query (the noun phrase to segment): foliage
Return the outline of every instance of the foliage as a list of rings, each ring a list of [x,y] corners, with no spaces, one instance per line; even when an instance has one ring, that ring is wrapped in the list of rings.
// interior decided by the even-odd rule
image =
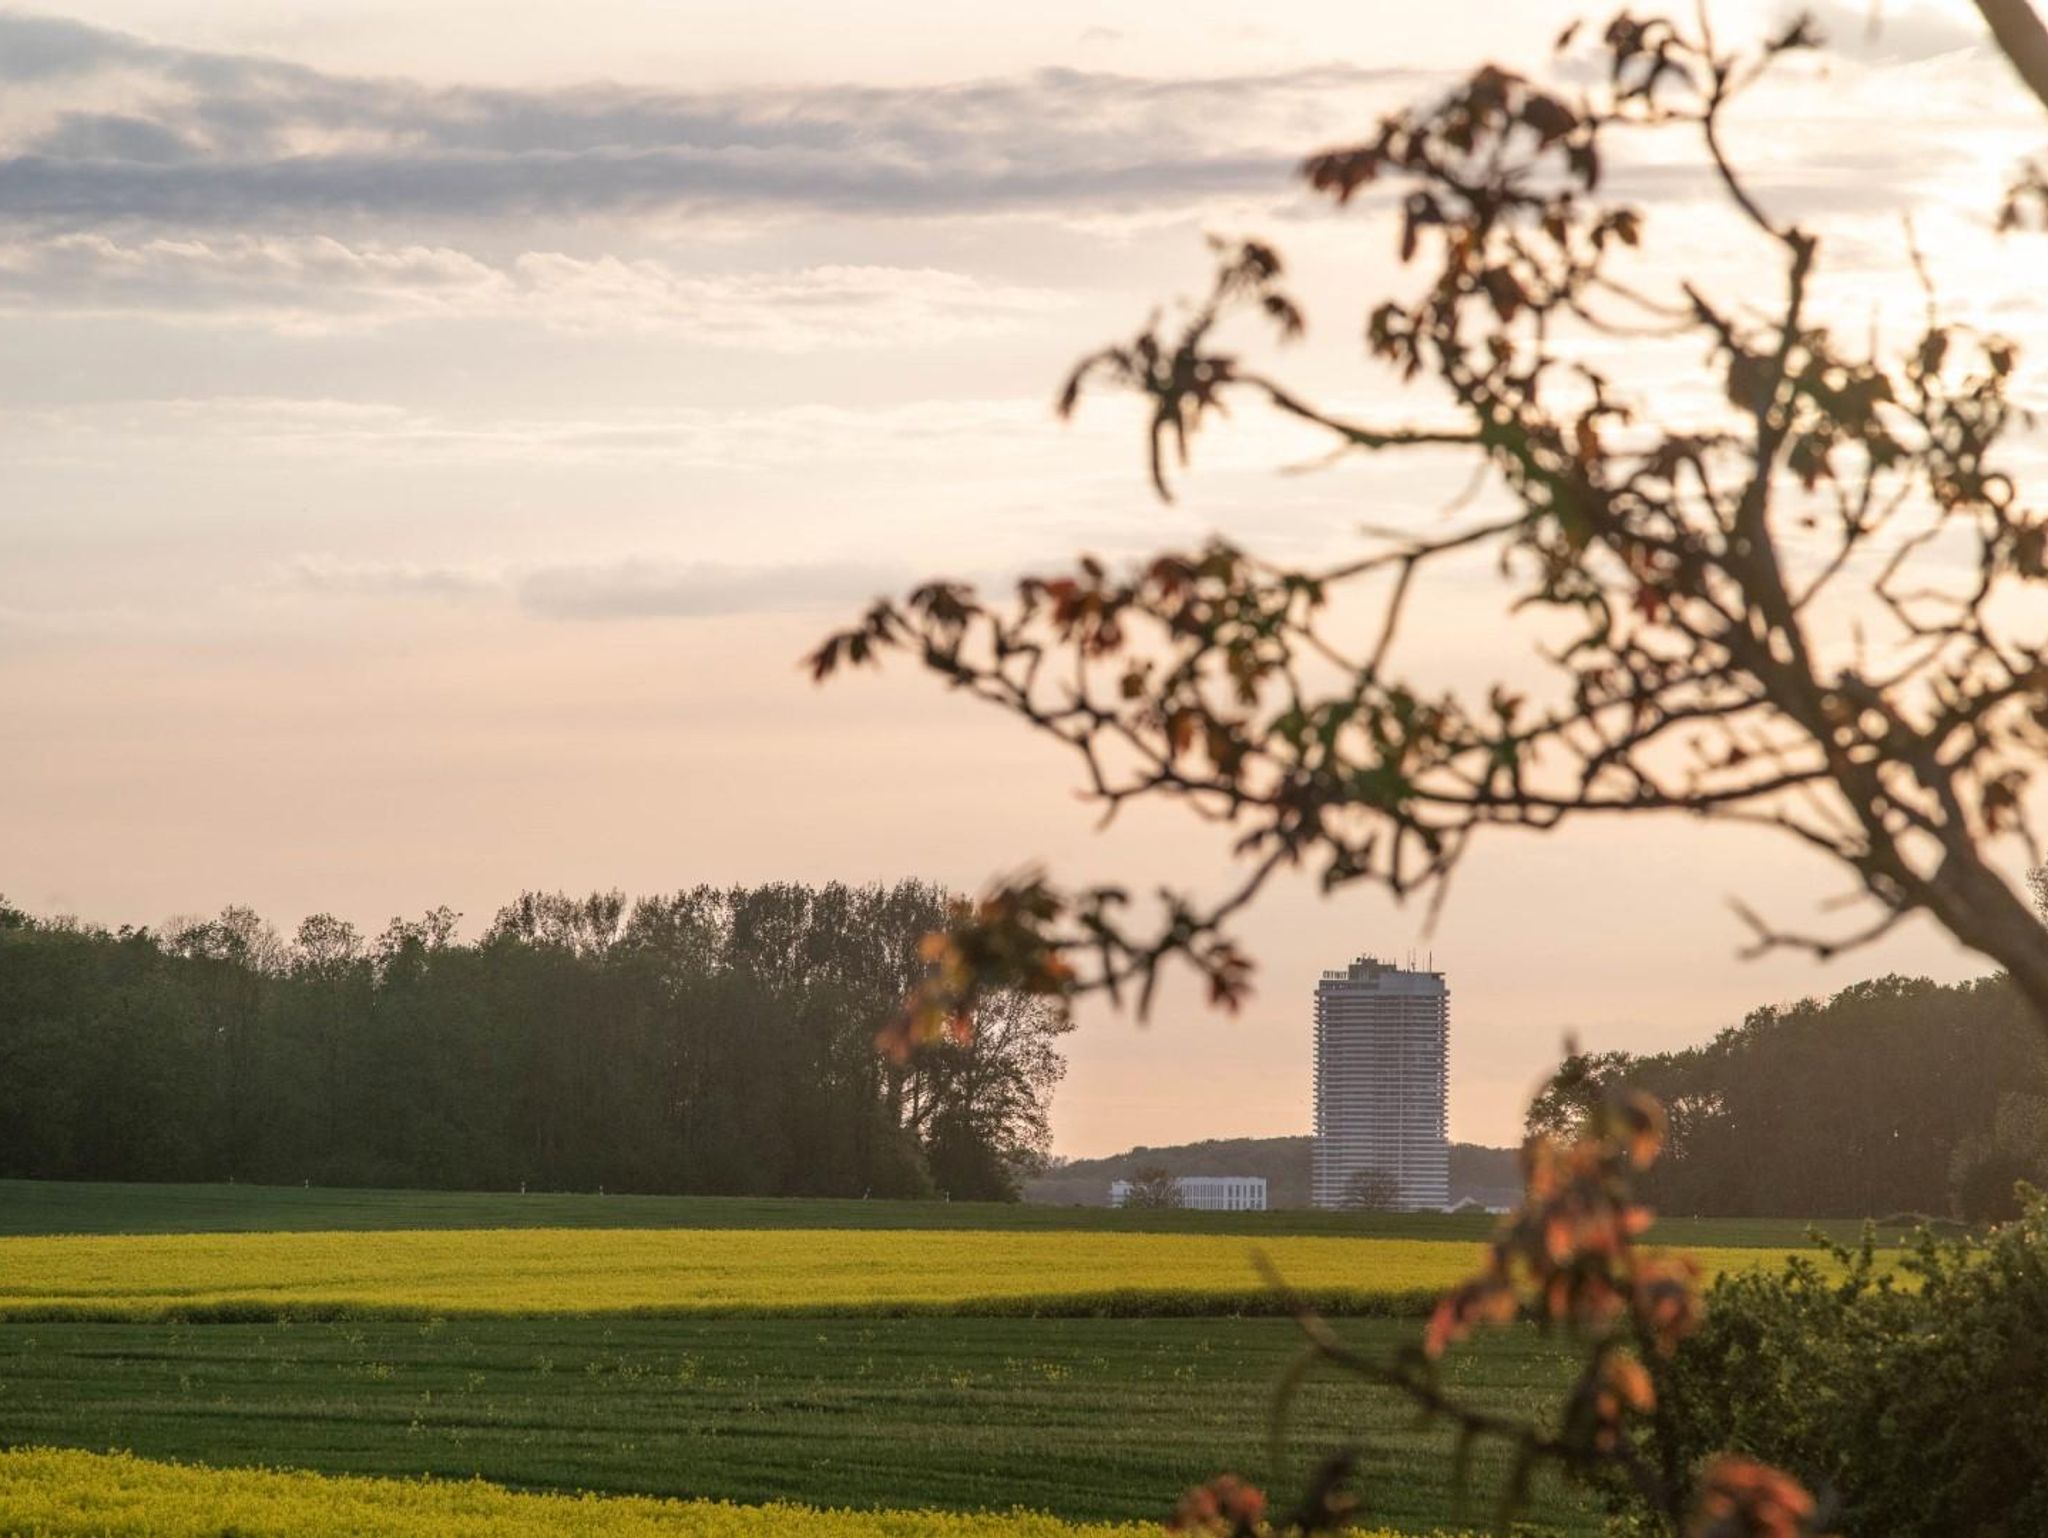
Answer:
[[[1595,1121],[1609,1092],[1626,1078],[1632,1059],[1623,1052],[1587,1053],[1568,1049],[1565,1058],[1531,1103],[1525,1117],[1525,1135],[1570,1141],[1584,1135]]]
[[[1154,1164],[1139,1167],[1131,1173],[1123,1202],[1123,1206],[1139,1209],[1171,1209],[1185,1206],[1184,1194],[1178,1180],[1169,1169],[1161,1165]]]
[[[1346,1209],[1360,1211],[1383,1211],[1397,1208],[1400,1204],[1399,1180],[1387,1172],[1375,1169],[1355,1171],[1347,1181],[1341,1194],[1340,1205]]]
[[[1959,1144],[1949,1166],[1955,1215],[1970,1222],[2007,1222],[2025,1215],[2020,1191],[2024,1183],[2048,1184],[2048,1096],[2039,1093],[2009,1092],[2000,1096],[1991,1128]]]
[[[536,1229],[11,1238],[0,1241],[0,1317],[94,1319],[256,1319],[453,1313],[743,1315],[786,1313],[1203,1314],[1282,1311],[1289,1305],[1266,1290],[1249,1244],[1212,1233],[848,1229]],[[1257,1252],[1284,1268],[1297,1289],[1336,1312],[1421,1315],[1439,1291],[1469,1269],[1476,1246],[1470,1241],[1281,1235],[1262,1240]],[[1749,1268],[1770,1263],[1784,1251],[1744,1248],[1702,1252],[1714,1268]]]
[[[1241,1000],[1251,968],[1229,925],[1279,870],[1307,866],[1328,890],[1364,880],[1437,899],[1475,837],[1669,813],[1767,828],[1832,861],[1873,905],[1867,926],[1815,937],[1754,921],[1759,942],[1833,955],[1921,912],[1999,964],[2048,1026],[2048,949],[2040,922],[2001,872],[2000,850],[2032,853],[2027,793],[2048,746],[2048,650],[2031,619],[2048,576],[2048,525],[2003,467],[2018,359],[2010,342],[1944,322],[1931,296],[1921,332],[1901,345],[1839,333],[1827,323],[1822,235],[1767,210],[1723,150],[1725,116],[1762,74],[1818,36],[1801,16],[1746,55],[1722,49],[1707,28],[1621,13],[1570,60],[1580,85],[1556,89],[1488,64],[1434,103],[1389,115],[1372,136],[1305,161],[1308,188],[1337,205],[1378,199],[1421,281],[1372,308],[1364,330],[1374,356],[1438,410],[1419,422],[1364,422],[1315,405],[1221,339],[1238,316],[1292,337],[1306,325],[1275,249],[1256,240],[1224,247],[1211,291],[1186,314],[1084,358],[1062,394],[1062,410],[1103,385],[1143,403],[1150,478],[1163,496],[1196,435],[1234,402],[1259,403],[1326,436],[1336,456],[1448,452],[1466,459],[1489,500],[1462,499],[1449,530],[1378,530],[1358,557],[1324,569],[1283,568],[1222,542],[1113,573],[1096,560],[1021,581],[1010,604],[942,580],[878,605],[812,655],[818,677],[897,652],[1072,749],[1106,814],[1137,800],[1171,801],[1233,831],[1240,873],[1219,899],[1164,893],[1157,920],[1134,920],[1123,888],[1066,889],[1031,873],[958,910],[896,1032],[910,1042],[964,1030],[984,987],[1150,998],[1167,962],[1189,962],[1221,1004]],[[1533,695],[1509,674],[1472,693],[1434,691],[1403,669],[1402,619],[1436,572],[1482,555],[1493,558],[1507,607],[1531,619],[1555,682]],[[1717,185],[1752,250],[1718,276],[1654,262],[1658,230],[1611,191],[1604,169],[1642,134]],[[1702,357],[1720,396],[1684,413],[1663,410],[1632,361],[1670,358],[1681,348]],[[1361,634],[1341,616],[1377,610]]]
[[[52,1538],[322,1538],[373,1532],[391,1538],[759,1538],[795,1533],[800,1538],[1138,1538],[1147,1530],[1135,1524],[1076,1526],[1033,1513],[952,1514],[939,1512],[826,1510],[786,1503],[747,1507],[711,1501],[664,1501],[637,1497],[516,1493],[477,1483],[382,1480],[257,1470],[216,1470],[142,1461],[125,1455],[31,1449],[0,1452],[0,1530]]]
[[[489,1480],[526,1489],[589,1490],[842,1506],[1000,1511],[1019,1506],[1082,1522],[1159,1518],[1172,1494],[1226,1464],[1263,1480],[1271,1471],[1244,1453],[1262,1448],[1272,1386],[1299,1342],[1288,1319],[918,1319],[645,1320],[612,1316],[592,1321],[452,1317],[438,1324],[357,1320],[293,1325],[0,1324],[0,1443],[61,1444],[209,1463]],[[1444,1430],[1417,1426],[1407,1406],[1393,1401],[1360,1407],[1349,1384],[1330,1378],[1305,1385],[1300,1413],[1323,1419],[1362,1411],[1374,1433],[1378,1520],[1408,1533],[1454,1526]],[[1499,1404],[1556,1392],[1570,1363],[1533,1333],[1501,1336],[1464,1364],[1470,1388]],[[1591,1538],[1601,1514],[1589,1497],[1546,1487],[1531,1514],[1547,1526]],[[1388,1346],[1414,1333],[1412,1321],[1357,1321],[1353,1334]],[[1499,1477],[1499,1461],[1477,1467],[1475,1478]]]
[[[1964,1217],[2006,1216],[2013,1179],[2042,1175],[2048,1149],[2025,1113],[2048,1088],[2048,1062],[2030,1010],[2005,981],[1993,979],[1946,986],[1890,976],[1857,984],[1826,999],[1757,1010],[1703,1047],[1652,1054],[1577,1054],[1569,1058],[1531,1106],[1529,1130],[1572,1136],[1604,1094],[1621,1084],[1652,1095],[1667,1108],[1671,1132],[1667,1154],[1642,1180],[1645,1198],[1662,1211],[1699,1214],[1874,1216],[1899,1211],[1942,1213],[1960,1199]]]
[[[1979,1241],[1920,1235],[1901,1275],[1876,1265],[1869,1239],[1856,1251],[1833,1245],[1825,1269],[1799,1257],[1780,1270],[1723,1277],[1708,1293],[1705,1325],[1653,1373],[1687,1459],[1727,1446],[1768,1458],[1818,1488],[1836,1492],[1843,1532],[1901,1538],[2007,1538],[2048,1530],[2048,1330],[2048,1204],[2035,1192],[2028,1215]]]
[[[285,942],[247,908],[158,935],[129,929],[115,934],[23,918],[0,928],[0,1175],[77,1179],[218,1180],[466,1187],[1008,1198],[1048,1148],[1047,1105],[1062,1071],[1058,1018],[1042,1001],[989,997],[977,1036],[883,1062],[871,1050],[873,1020],[919,978],[918,939],[944,917],[944,894],[914,882],[891,887],[700,889],[629,903],[616,891],[579,899],[530,892],[502,911],[478,944],[462,944],[446,908],[368,939],[342,920],[316,914]]]

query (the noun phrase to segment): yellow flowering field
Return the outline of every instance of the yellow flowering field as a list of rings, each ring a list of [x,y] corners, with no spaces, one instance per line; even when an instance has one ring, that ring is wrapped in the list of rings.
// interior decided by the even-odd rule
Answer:
[[[1240,1236],[1147,1233],[854,1230],[490,1230],[33,1237],[0,1239],[0,1318],[212,1318],[374,1314],[1136,1313],[1270,1311],[1275,1305],[1253,1258],[1261,1251],[1290,1283],[1325,1309],[1409,1313],[1474,1268],[1480,1248],[1466,1241],[1280,1236],[1255,1243]],[[1710,1271],[1777,1265],[1785,1250],[1694,1251]]]
[[[791,1504],[744,1506],[722,1502],[518,1493],[480,1482],[414,1481],[251,1470],[225,1470],[66,1450],[0,1451],[0,1531],[17,1538],[297,1538],[1139,1538],[1159,1530],[1142,1524],[1071,1524],[1046,1515],[830,1510]]]

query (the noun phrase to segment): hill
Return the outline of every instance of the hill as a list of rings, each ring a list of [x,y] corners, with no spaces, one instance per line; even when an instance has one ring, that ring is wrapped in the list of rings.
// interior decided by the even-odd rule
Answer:
[[[1147,1166],[1162,1166],[1175,1175],[1261,1175],[1267,1180],[1269,1205],[1274,1208],[1304,1208],[1310,1205],[1311,1137],[1296,1137],[1217,1139],[1163,1147],[1139,1146],[1123,1153],[1095,1159],[1066,1161],[1024,1184],[1024,1201],[1040,1204],[1106,1206],[1109,1184]],[[1492,1206],[1512,1202],[1520,1187],[1515,1150],[1454,1142],[1449,1153],[1452,1202],[1472,1197]]]

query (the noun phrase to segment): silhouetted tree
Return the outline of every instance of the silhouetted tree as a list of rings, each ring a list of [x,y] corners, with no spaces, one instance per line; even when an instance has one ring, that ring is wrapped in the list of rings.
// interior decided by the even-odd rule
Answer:
[[[1466,850],[1493,830],[1666,815],[1765,828],[1834,862],[1871,904],[1867,923],[1822,934],[1792,933],[1752,914],[1757,943],[1834,956],[1921,913],[2004,969],[2034,1028],[2048,1032],[2048,934],[2001,869],[2003,855],[2038,856],[2028,801],[2048,745],[2048,647],[2034,622],[2048,578],[2048,525],[2005,469],[2017,351],[2007,340],[1947,324],[1929,290],[1924,327],[1902,348],[1840,336],[1822,319],[1823,238],[1763,200],[1723,147],[1728,109],[1783,56],[1816,43],[1812,20],[1798,16],[1747,56],[1720,47],[1701,9],[1694,25],[1621,12],[1602,29],[1571,84],[1554,88],[1488,64],[1443,97],[1302,165],[1308,188],[1337,205],[1387,195],[1402,261],[1424,266],[1417,288],[1371,306],[1363,329],[1374,356],[1438,404],[1433,414],[1383,422],[1317,403],[1221,337],[1240,315],[1295,338],[1306,323],[1270,244],[1227,244],[1203,301],[1081,361],[1059,398],[1062,413],[1105,384],[1141,399],[1151,483],[1166,498],[1197,434],[1232,404],[1260,404],[1324,436],[1334,457],[1449,453],[1475,472],[1449,527],[1374,529],[1356,558],[1313,570],[1263,561],[1222,540],[1114,573],[1096,560],[1021,581],[1011,603],[941,580],[877,605],[811,656],[816,677],[898,652],[1072,750],[1106,815],[1136,801],[1173,801],[1232,831],[1240,868],[1216,900],[1164,892],[1157,919],[1134,918],[1122,887],[1067,889],[1034,872],[998,884],[931,942],[934,971],[890,1027],[895,1050],[970,1033],[990,989],[1151,1001],[1165,965],[1190,963],[1219,1004],[1238,1004],[1252,969],[1229,926],[1280,870],[1309,867],[1327,891],[1362,881],[1440,901]],[[1740,1456],[1696,1462],[1660,1412],[1644,1357],[1669,1352],[1698,1321],[1692,1279],[1635,1250],[1631,1179],[1663,1139],[1654,1101],[1617,1094],[1579,1144],[1532,1143],[1526,1208],[1496,1241],[1486,1270],[1445,1299],[1423,1345],[1426,1359],[1479,1324],[1525,1318],[1575,1334],[1585,1362],[1555,1430],[1465,1407],[1425,1369],[1368,1361],[1305,1317],[1312,1350],[1451,1422],[1462,1447],[1495,1435],[1517,1448],[1498,1522],[1505,1531],[1538,1464],[1619,1472],[1655,1530],[1716,1538],[1817,1532],[1820,1505],[1794,1478]],[[1454,561],[1490,556],[1508,609],[1540,621],[1553,685],[1533,694],[1510,669],[1476,692],[1426,689],[1402,667],[1398,642],[1417,593]],[[1694,249],[1658,268],[1636,255],[1658,235],[1604,180],[1619,139],[1648,130],[1673,135],[1747,228],[1773,282],[1709,280]],[[1350,1455],[1330,1462],[1283,1520],[1234,1477],[1191,1492],[1174,1525],[1220,1535],[1338,1528],[1350,1518]],[[1978,0],[2000,46],[2048,104],[2048,35],[2024,0]],[[1719,389],[1699,410],[1665,411],[1638,365],[1679,341],[1692,343]]]
[[[1126,1207],[1142,1209],[1177,1209],[1184,1206],[1184,1195],[1177,1178],[1163,1166],[1147,1165],[1133,1171],[1123,1203]]]
[[[1355,1171],[1346,1181],[1340,1195],[1340,1206],[1348,1210],[1365,1211],[1389,1211],[1400,1206],[1400,1185],[1392,1174],[1377,1168]]]
[[[1621,1077],[1630,1057],[1624,1052],[1610,1052],[1594,1054],[1571,1052],[1532,1102],[1524,1118],[1527,1135],[1545,1135],[1565,1140],[1580,1137]]]
[[[1869,924],[1824,935],[1789,934],[1755,917],[1757,943],[1835,955],[1921,912],[2002,967],[2048,1024],[2048,933],[2000,870],[1999,849],[2032,850],[2028,794],[2048,742],[2048,651],[2026,622],[2048,580],[2048,523],[2020,495],[2000,456],[2015,421],[2013,344],[1943,322],[1931,298],[1922,334],[1900,349],[1838,335],[1818,319],[1823,237],[1766,207],[1722,149],[1726,112],[1775,60],[1816,40],[1801,17],[1748,57],[1725,51],[1705,29],[1623,14],[1598,36],[1584,89],[1559,91],[1490,65],[1433,105],[1390,114],[1373,135],[1305,162],[1307,186],[1337,205],[1385,191],[1398,213],[1400,255],[1425,267],[1418,290],[1372,307],[1365,330],[1375,356],[1439,407],[1423,422],[1361,420],[1315,404],[1218,338],[1233,316],[1263,317],[1286,340],[1305,326],[1275,249],[1255,241],[1225,248],[1212,290],[1188,316],[1084,358],[1062,394],[1062,411],[1100,385],[1136,393],[1146,403],[1150,476],[1162,496],[1198,432],[1230,401],[1258,402],[1326,436],[1336,454],[1379,457],[1420,450],[1466,456],[1502,510],[1458,516],[1449,529],[1378,530],[1358,557],[1318,570],[1277,566],[1220,541],[1116,575],[1097,562],[1022,581],[1009,605],[944,580],[882,603],[812,656],[817,675],[904,650],[955,686],[1012,714],[1080,755],[1089,793],[1110,813],[1135,800],[1174,800],[1235,830],[1245,869],[1215,902],[1169,893],[1156,925],[1133,920],[1121,888],[1068,891],[1035,874],[1003,883],[954,918],[949,956],[901,1026],[915,1040],[941,1035],[996,983],[1059,996],[1132,989],[1142,1009],[1169,960],[1189,961],[1224,1004],[1242,997],[1250,967],[1228,926],[1279,870],[1308,865],[1328,890],[1363,880],[1437,899],[1471,842],[1496,830],[1668,814],[1768,828],[1838,863],[1875,907]],[[1549,620],[1555,686],[1535,693],[1506,677],[1475,693],[1431,691],[1404,672],[1398,642],[1417,593],[1449,561],[1492,554],[1509,608]],[[1602,178],[1620,136],[1648,131],[1679,132],[1775,272],[1775,293],[1643,261],[1647,224]],[[1720,400],[1682,421],[1663,416],[1630,362],[1692,341],[1720,386]],[[1338,606],[1339,593],[1376,584],[1378,597]]]

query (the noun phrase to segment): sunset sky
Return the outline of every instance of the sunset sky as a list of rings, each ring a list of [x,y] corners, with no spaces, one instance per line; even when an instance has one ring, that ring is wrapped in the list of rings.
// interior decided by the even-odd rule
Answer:
[[[1096,834],[1070,763],[906,670],[814,690],[797,659],[873,594],[938,572],[995,584],[1083,549],[1119,559],[1224,531],[1261,553],[1309,561],[1353,549],[1358,524],[1432,520],[1465,479],[1455,461],[1360,463],[1294,474],[1319,445],[1252,413],[1211,436],[1175,507],[1147,492],[1135,405],[1105,398],[1062,427],[1050,404],[1066,366],[1202,281],[1205,233],[1270,236],[1295,263],[1312,336],[1274,364],[1315,391],[1385,415],[1427,413],[1360,355],[1360,318],[1400,278],[1379,203],[1336,218],[1303,197],[1290,168],[1487,56],[1534,69],[1575,6],[1547,3],[825,3],[821,0],[98,0],[0,15],[0,891],[29,910],[135,924],[247,902],[285,928],[324,908],[369,927],[446,902],[478,927],[518,890],[922,876],[966,889],[1036,861],[1070,877],[1219,888],[1222,846],[1163,814]],[[1308,1129],[1308,1002],[1316,972],[1361,953],[1433,955],[1453,988],[1452,1134],[1498,1143],[1568,1030],[1593,1047],[1657,1048],[1701,1039],[1753,1008],[1895,969],[1959,978],[1986,969],[1922,924],[1826,968],[1789,956],[1744,963],[1730,897],[1804,924],[1842,880],[1774,839],[1665,821],[1494,842],[1472,858],[1435,929],[1376,894],[1282,888],[1244,930],[1261,963],[1257,998],[1235,1019],[1174,993],[1149,1026],[1089,1012],[1053,1118],[1060,1152]],[[1820,6],[1832,44],[1740,110],[1733,144],[1766,201],[1818,228],[1841,317],[1901,337],[1917,315],[1904,215],[1956,310],[2029,342],[2028,399],[2043,400],[2048,287],[2014,282],[2048,256],[1989,234],[2000,186],[2048,127],[1980,36],[1967,3]],[[1745,282],[1753,260],[1674,141],[1615,171],[1651,214],[1650,260]],[[1527,667],[1492,584],[1477,571],[1428,596],[1409,641],[1417,673],[1455,684]],[[1779,6],[1716,4],[1723,40],[1753,36]],[[1702,387],[1691,355],[1649,361],[1673,402]]]

